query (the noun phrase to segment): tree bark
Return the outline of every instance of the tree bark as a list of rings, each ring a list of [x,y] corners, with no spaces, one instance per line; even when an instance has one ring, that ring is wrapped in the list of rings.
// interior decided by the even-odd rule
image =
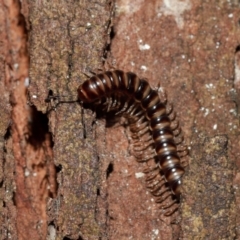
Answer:
[[[239,119],[238,109],[239,103],[239,17],[240,10],[237,2],[144,0],[130,1],[117,0],[113,1],[34,1],[0,0],[0,69],[1,108],[0,139],[0,239],[94,239],[237,239],[239,235],[239,219],[237,215],[239,203]],[[173,103],[186,143],[189,147],[189,161],[183,180],[183,188],[179,210],[170,216],[164,216],[161,206],[154,202],[154,198],[145,186],[144,168],[151,163],[138,163],[131,152],[127,129],[118,124],[108,128],[105,119],[97,119],[93,112],[84,108],[78,103],[67,103],[68,100],[77,100],[77,87],[94,73],[114,68],[135,72],[139,76],[147,79],[153,88],[160,84],[168,93],[168,101]],[[66,103],[59,103],[53,108],[45,100],[50,94],[66,99]]]

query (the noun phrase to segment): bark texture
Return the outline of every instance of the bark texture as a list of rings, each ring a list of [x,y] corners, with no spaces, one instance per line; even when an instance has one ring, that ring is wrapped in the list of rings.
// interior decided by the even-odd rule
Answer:
[[[0,0],[0,102],[1,106],[0,119],[0,239],[81,239],[85,240],[106,239],[153,239],[157,240],[186,239],[239,239],[240,221],[238,214],[240,203],[239,113],[238,109],[240,85],[239,40],[240,33],[239,18],[240,9],[237,1],[188,1],[144,0],[128,1],[124,0],[108,1],[104,0],[90,1],[34,1]],[[153,197],[146,188],[143,169],[154,162],[138,163],[132,154],[128,136],[128,130],[119,124],[107,128],[105,120],[96,118],[94,113],[81,107],[79,103],[60,103],[52,110],[45,100],[51,92],[71,100],[77,99],[77,87],[93,73],[113,67],[127,71],[131,71],[148,80],[153,87],[162,86],[168,94],[168,101],[172,102],[182,129],[186,144],[190,148],[189,163],[183,178],[183,191],[179,210],[170,216],[164,216],[160,204],[155,203]]]

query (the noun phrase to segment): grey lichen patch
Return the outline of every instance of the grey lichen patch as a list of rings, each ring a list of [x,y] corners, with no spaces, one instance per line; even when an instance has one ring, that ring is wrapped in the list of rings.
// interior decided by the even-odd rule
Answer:
[[[109,1],[99,0],[101,1],[66,1],[54,2],[38,1],[30,3],[30,20],[32,28],[30,35],[30,49],[31,59],[29,95],[31,101],[39,110],[46,111],[47,106],[44,102],[50,89],[54,95],[59,95],[68,99],[77,99],[77,88],[91,73],[102,66],[102,58],[109,36],[109,25],[112,13],[111,5]],[[82,116],[81,106],[77,104],[58,104],[57,110],[50,113],[50,124],[54,139],[54,154],[55,164],[60,169],[57,177],[58,185],[58,196],[52,203],[49,214],[57,227],[56,236],[58,240],[67,237],[73,239],[98,239],[100,234],[96,214],[97,189],[98,185],[98,162],[92,125],[94,116],[88,111]]]
[[[80,237],[92,239],[99,237],[99,226],[96,220],[96,196],[98,185],[98,162],[92,125],[93,119],[89,115],[85,118],[81,119],[81,106],[77,103],[75,104],[62,104],[53,114],[57,120],[56,125],[52,125],[52,129],[54,134],[55,144],[54,148],[55,156],[55,164],[62,167],[58,175],[58,181],[59,185],[58,194],[56,201],[60,202],[59,209],[53,208],[51,214],[55,219],[58,226],[57,236],[61,238],[65,236],[72,237]],[[88,132],[87,136],[83,133],[86,131]]]
[[[224,239],[234,239],[235,231],[233,231],[234,221],[234,215],[232,211],[234,203],[234,195],[232,189],[233,173],[234,167],[233,160],[228,157],[227,144],[228,146],[228,138],[223,135],[222,135],[211,138],[206,138],[199,144],[195,144],[193,147],[194,162],[191,163],[191,168],[186,174],[182,209],[183,215],[183,234],[190,239],[197,237],[203,239],[207,237],[214,239],[218,238],[220,236]],[[213,231],[213,229],[218,229],[217,231]]]
[[[69,95],[76,99],[77,98],[76,91],[77,86],[87,77],[83,74],[90,74],[90,71],[101,67],[103,52],[108,39],[109,29],[109,24],[111,16],[111,9],[106,1],[101,0],[97,2],[79,1],[61,2],[57,3],[42,1],[35,3],[30,3],[30,20],[32,28],[30,35],[30,51],[31,57],[30,66],[30,86],[29,88],[31,101],[36,105],[38,109],[46,110],[46,105],[44,105],[44,100],[47,96],[49,88],[56,94]]]

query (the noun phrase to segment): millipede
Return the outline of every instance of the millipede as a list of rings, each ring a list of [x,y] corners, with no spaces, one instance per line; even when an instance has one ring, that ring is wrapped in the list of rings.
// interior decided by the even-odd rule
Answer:
[[[174,203],[179,201],[181,193],[182,177],[184,173],[184,167],[181,159],[186,151],[186,147],[182,145],[183,139],[175,113],[167,100],[162,100],[158,90],[153,89],[145,79],[141,79],[135,74],[131,72],[126,72],[119,70],[113,70],[94,75],[80,85],[78,89],[78,99],[82,105],[86,104],[93,106],[96,111],[100,111],[107,114],[112,113],[117,117],[122,116],[127,119],[127,124],[130,130],[133,143],[134,151],[138,161],[148,161],[153,155],[157,164],[154,167],[145,169],[146,179],[151,192],[158,197],[156,202],[162,202],[171,195],[174,196]],[[168,185],[164,191],[161,190],[163,185]],[[173,205],[173,203],[163,207],[167,208]]]

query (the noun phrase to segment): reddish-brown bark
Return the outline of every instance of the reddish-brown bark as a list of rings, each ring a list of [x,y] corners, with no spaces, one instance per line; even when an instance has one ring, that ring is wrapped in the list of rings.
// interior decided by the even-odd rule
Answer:
[[[1,0],[0,5],[0,91],[1,116],[0,131],[0,239],[25,239],[138,239],[233,239],[239,236],[239,218],[236,214],[239,210],[239,146],[239,116],[237,109],[239,102],[239,8],[237,3],[231,2],[143,0],[131,1],[119,0],[115,2],[107,1],[31,1]],[[89,110],[83,110],[78,103],[64,103],[57,105],[56,109],[46,113],[49,108],[45,101],[50,89],[54,93],[72,99],[77,99],[77,88],[92,72],[103,68],[104,57],[108,57],[105,66],[136,72],[139,76],[147,78],[153,87],[160,85],[168,92],[168,101],[172,101],[183,131],[186,144],[190,146],[190,160],[184,177],[183,192],[179,211],[169,217],[164,216],[160,207],[146,189],[143,171],[147,163],[138,163],[132,155],[129,146],[127,130],[118,125],[111,128],[105,128],[105,120],[96,120],[95,115]]]
[[[11,136],[5,136],[9,143],[6,148],[7,154],[2,158],[7,162],[9,161],[8,156],[11,151],[14,157],[14,163],[12,166],[9,177],[14,173],[15,186],[12,190],[12,199],[8,199],[5,209],[9,209],[9,205],[12,209],[5,213],[6,219],[10,217],[14,225],[13,229],[1,229],[2,239],[26,239],[30,238],[39,239],[45,239],[47,235],[47,224],[46,205],[49,189],[54,188],[54,181],[49,184],[48,177],[48,172],[51,172],[53,177],[52,166],[51,162],[52,158],[51,137],[43,127],[47,127],[47,123],[45,119],[45,126],[43,120],[42,115],[29,105],[27,93],[27,88],[29,80],[29,59],[26,26],[23,15],[21,13],[21,7],[19,1],[2,1],[3,13],[5,24],[6,37],[5,40],[7,50],[4,55],[5,75],[5,79],[1,79],[5,84],[6,89],[5,94],[10,96],[10,103],[12,107],[11,115],[9,119],[11,127],[10,132]],[[5,188],[8,181],[8,177],[5,172],[5,177],[2,182]],[[15,220],[11,218],[14,213]],[[15,209],[12,205],[15,204]],[[12,230],[16,227],[15,231]]]

